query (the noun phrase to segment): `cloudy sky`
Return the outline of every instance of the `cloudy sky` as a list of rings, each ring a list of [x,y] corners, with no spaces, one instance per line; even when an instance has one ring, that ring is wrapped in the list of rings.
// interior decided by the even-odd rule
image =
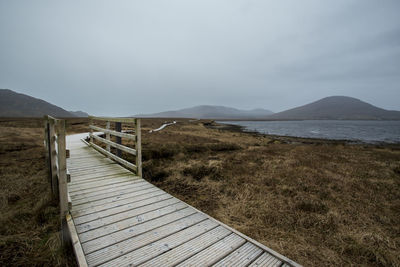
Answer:
[[[251,0],[213,0],[71,1],[26,1],[0,0],[0,88],[7,88],[45,100],[69,110],[83,110],[95,115],[128,115],[177,109],[201,104],[222,105],[248,109],[262,107],[276,112],[332,95],[344,95],[356,97],[383,108],[400,110],[400,0],[334,0],[330,1],[312,0],[255,1]]]

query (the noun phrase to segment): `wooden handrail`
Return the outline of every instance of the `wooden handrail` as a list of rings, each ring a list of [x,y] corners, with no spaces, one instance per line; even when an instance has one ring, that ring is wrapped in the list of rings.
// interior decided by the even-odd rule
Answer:
[[[112,130],[107,129],[92,125],[89,125],[90,129],[96,130],[96,131],[105,133],[106,135],[107,133],[111,135],[125,138],[130,139],[135,141],[136,140],[136,136],[131,134],[128,134],[123,132],[119,132]]]
[[[134,155],[136,155],[136,150],[122,145],[116,143],[100,137],[94,134],[91,134],[90,132],[90,136],[91,136],[95,139],[106,144],[121,150],[131,154]]]
[[[100,152],[131,170],[135,171],[138,176],[142,178],[142,170],[141,147],[141,130],[140,128],[141,124],[140,119],[136,118],[119,118],[101,117],[89,116],[90,122],[89,129],[90,127],[90,139],[89,144],[94,148]],[[121,158],[121,151],[124,151],[133,155],[136,156],[136,165],[125,160]],[[121,123],[127,123],[134,126],[134,135],[122,131]],[[122,138],[126,138],[133,141],[135,145],[135,149],[122,145]],[[106,121],[106,128],[101,127],[93,125],[94,120]],[[99,137],[93,133],[93,129],[94,131],[103,132],[106,136],[106,138]],[[100,142],[106,145],[106,149],[102,148],[94,143],[95,140]],[[115,123],[115,130],[110,130],[110,125],[111,121]],[[111,152],[111,147],[117,148],[116,155]],[[116,136],[116,142],[111,141],[111,136]]]
[[[130,123],[135,123],[137,119],[135,118],[120,118],[108,117],[104,117],[88,116],[89,119],[105,121],[113,122]]]

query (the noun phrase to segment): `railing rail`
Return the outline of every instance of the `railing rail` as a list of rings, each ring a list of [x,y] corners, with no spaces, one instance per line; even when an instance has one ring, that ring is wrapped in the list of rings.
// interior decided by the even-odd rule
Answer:
[[[69,212],[69,201],[67,184],[68,180],[68,176],[66,159],[68,154],[66,149],[65,120],[57,119],[47,115],[48,116],[44,116],[44,142],[46,150],[46,162],[48,167],[49,181],[51,186],[53,197],[59,200],[60,210],[60,215],[62,230],[62,234],[61,238],[64,243],[68,241],[68,233],[66,220],[66,216]]]
[[[142,169],[141,146],[141,121],[137,118],[121,118],[99,117],[89,116],[90,122],[89,129],[90,127],[90,140],[89,144],[95,149],[129,169],[136,172],[137,176],[142,177]],[[128,161],[122,158],[122,151],[135,156],[135,164]],[[122,131],[122,123],[128,124],[134,128],[134,134],[127,133]],[[128,147],[122,144],[122,137],[134,141],[135,148]],[[99,127],[94,125],[94,121],[106,121],[106,128]],[[105,134],[106,138],[103,138],[93,133],[93,131],[101,132]],[[105,149],[94,143],[95,140],[107,145]],[[115,130],[111,130],[111,122],[115,122]],[[111,147],[116,148],[116,153],[112,154]],[[111,140],[111,136],[115,136],[115,142]]]

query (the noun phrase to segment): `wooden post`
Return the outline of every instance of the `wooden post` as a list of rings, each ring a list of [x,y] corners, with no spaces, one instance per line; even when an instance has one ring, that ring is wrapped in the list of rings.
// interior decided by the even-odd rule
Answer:
[[[44,136],[45,154],[46,162],[48,177],[48,181],[51,185],[52,170],[51,165],[50,143],[49,130],[49,124],[47,116],[44,116]]]
[[[63,244],[67,244],[68,240],[68,229],[66,221],[66,216],[69,211],[68,208],[68,194],[67,183],[66,148],[65,125],[65,120],[57,120],[57,132],[58,164],[58,180],[59,190],[60,211],[60,215],[62,231],[61,236]]]
[[[137,175],[140,177],[142,177],[142,161],[141,142],[141,123],[140,119],[136,119],[135,122],[135,127],[136,143],[135,141],[136,157]]]
[[[106,129],[109,130],[110,130],[110,121],[107,121],[106,125]],[[106,140],[110,141],[110,133],[106,133]],[[111,150],[111,148],[109,144],[107,144],[106,148],[109,153]]]
[[[57,167],[57,160],[56,141],[56,137],[55,120],[53,119],[49,119],[49,144],[50,151],[49,149],[51,168],[51,178],[52,192],[54,197],[58,198],[58,188]]]
[[[121,122],[116,122],[115,125],[115,129],[117,132],[121,132],[122,130]],[[121,137],[116,136],[116,143],[118,144],[122,144],[122,140]],[[121,157],[122,155],[121,151],[120,149],[116,149],[116,156]]]
[[[93,134],[93,130],[94,129],[90,128],[90,143],[93,143],[93,139],[92,134]],[[90,115],[89,119],[90,117],[89,121],[89,125],[93,125],[93,119]]]

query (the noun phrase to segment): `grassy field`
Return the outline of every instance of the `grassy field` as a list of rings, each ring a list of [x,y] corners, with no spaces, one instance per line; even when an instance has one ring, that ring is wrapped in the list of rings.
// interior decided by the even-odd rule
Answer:
[[[164,120],[158,119],[147,119],[142,121],[143,163],[144,178],[172,194],[284,255],[306,266],[321,266],[331,265],[400,266],[400,145],[384,146],[352,145],[341,142],[267,136],[240,132],[237,128],[221,127],[211,122],[181,120],[159,132],[148,133],[150,129],[159,127]],[[4,120],[0,121],[0,175],[1,179],[0,204],[0,265],[74,265],[74,257],[60,249],[57,203],[51,200],[44,162],[42,121],[38,119]],[[68,133],[87,131],[87,121],[80,119],[68,120],[67,127]]]

